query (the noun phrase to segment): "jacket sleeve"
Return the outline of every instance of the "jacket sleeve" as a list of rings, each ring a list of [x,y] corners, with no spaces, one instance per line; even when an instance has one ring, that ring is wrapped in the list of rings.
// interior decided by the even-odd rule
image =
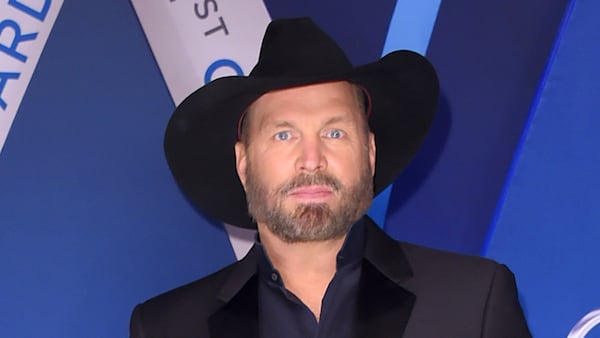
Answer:
[[[501,338],[505,337],[522,338],[530,338],[531,336],[524,314],[519,301],[515,279],[513,273],[504,265],[497,265],[498,267],[495,272],[495,275],[491,283],[484,313],[482,334],[481,337],[486,338]]]
[[[142,322],[141,309],[140,305],[137,305],[134,309],[131,316],[130,321],[130,332],[129,337],[132,338],[145,338],[146,336],[144,333],[143,326]]]

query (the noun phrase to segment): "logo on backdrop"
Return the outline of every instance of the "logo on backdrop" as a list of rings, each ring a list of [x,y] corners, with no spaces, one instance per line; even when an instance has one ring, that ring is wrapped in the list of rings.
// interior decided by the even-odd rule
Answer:
[[[64,0],[10,0],[0,2],[0,153],[31,78],[62,4]]]
[[[600,309],[595,309],[597,310],[592,311],[583,317],[573,328],[570,332],[567,338],[583,338],[594,328],[600,324]]]
[[[249,72],[257,60],[262,36],[270,18],[262,0],[201,0],[191,1],[177,0],[161,1],[131,0],[164,79],[175,104],[179,104],[190,93],[204,84],[216,78],[229,75],[242,75]]]

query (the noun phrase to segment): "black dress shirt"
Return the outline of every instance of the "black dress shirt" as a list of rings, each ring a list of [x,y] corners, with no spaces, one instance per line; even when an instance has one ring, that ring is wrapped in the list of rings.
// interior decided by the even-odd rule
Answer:
[[[258,302],[259,308],[259,337],[264,338],[346,338],[351,336],[357,308],[356,302],[365,238],[365,231],[362,219],[353,225],[346,238],[344,243],[337,256],[337,265],[336,272],[326,291],[322,301],[320,318],[318,322],[310,309],[297,297],[290,291],[286,289],[278,272],[272,265],[260,243],[259,274]]]

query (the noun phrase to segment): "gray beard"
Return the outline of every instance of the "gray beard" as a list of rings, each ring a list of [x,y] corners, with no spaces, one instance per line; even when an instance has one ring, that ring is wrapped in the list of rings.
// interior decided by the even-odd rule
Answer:
[[[373,197],[373,181],[367,164],[363,164],[360,177],[358,183],[348,187],[343,186],[336,178],[322,172],[314,174],[301,174],[278,187],[271,194],[264,185],[258,182],[258,178],[252,170],[249,162],[246,173],[247,181],[246,194],[249,213],[254,220],[265,224],[270,231],[282,240],[289,243],[332,240],[345,236],[349,229],[370,207]],[[310,185],[323,185],[331,187],[335,194],[342,195],[341,204],[334,210],[326,203],[310,203],[298,205],[293,211],[289,212],[283,209],[282,205],[287,193],[293,189]]]

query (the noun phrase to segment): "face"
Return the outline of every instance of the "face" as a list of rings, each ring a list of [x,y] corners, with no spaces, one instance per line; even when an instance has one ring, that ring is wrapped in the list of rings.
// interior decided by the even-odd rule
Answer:
[[[251,105],[245,118],[247,138],[245,143],[239,142],[235,146],[238,174],[246,191],[249,212],[259,225],[263,225],[282,240],[288,242],[321,241],[343,237],[351,225],[363,215],[371,204],[373,193],[372,181],[375,162],[375,144],[373,135],[368,131],[365,118],[353,86],[346,82],[333,82],[269,92],[263,95]]]

